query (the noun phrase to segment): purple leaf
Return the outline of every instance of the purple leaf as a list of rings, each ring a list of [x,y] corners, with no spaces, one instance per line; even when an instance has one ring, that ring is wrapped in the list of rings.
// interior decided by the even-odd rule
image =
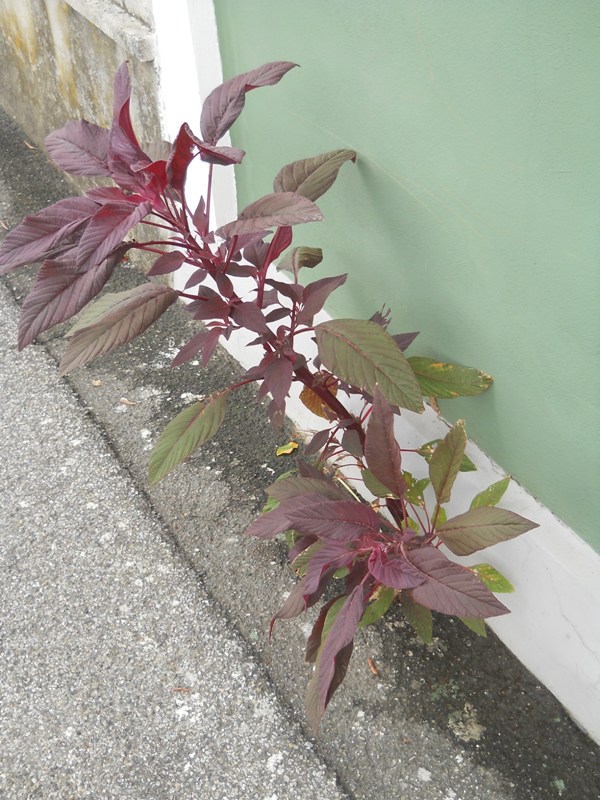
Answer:
[[[81,226],[90,219],[98,209],[98,205],[85,197],[78,197],[61,200],[37,213],[28,216],[6,236],[0,247],[0,276],[20,266],[57,255],[64,243],[69,242]]]
[[[313,436],[304,449],[304,454],[307,456],[315,454],[325,446],[329,438],[330,432],[330,428],[325,429],[317,432]]]
[[[378,547],[372,551],[368,561],[369,570],[376,580],[385,585],[395,589],[409,589],[417,587],[424,582],[425,577],[411,565],[409,561],[400,555],[389,554]]]
[[[315,663],[321,643],[323,630],[327,615],[331,607],[344,596],[340,595],[331,599],[321,607],[317,619],[307,640],[305,656],[305,661],[309,663]]]
[[[219,319],[227,322],[229,318],[230,306],[213,290],[205,286],[201,286],[197,290],[198,299],[188,304],[186,308],[193,316],[196,320],[206,320]]]
[[[278,355],[270,361],[264,372],[264,378],[258,394],[260,399],[268,392],[273,399],[276,408],[283,411],[285,408],[285,401],[289,391],[292,382],[293,372],[293,366],[290,360],[280,355]]]
[[[320,584],[322,574],[325,570],[334,571],[350,564],[356,557],[355,551],[348,549],[345,543],[333,541],[329,541],[315,551],[308,562],[306,573],[306,592],[310,594],[314,592]]]
[[[19,320],[18,339],[19,351],[31,343],[40,333],[74,316],[103,288],[123,254],[124,249],[111,255],[104,263],[84,273],[78,273],[73,265],[66,265],[51,261],[45,262],[38,274],[34,286],[24,302]]]
[[[178,299],[178,293],[165,285],[146,283],[131,290],[119,293],[115,303],[92,324],[79,328],[72,336],[59,365],[59,377],[99,356],[107,353],[137,337],[159,318],[166,309]]]
[[[291,192],[269,194],[250,204],[240,213],[238,219],[223,226],[216,232],[222,239],[228,239],[234,235],[262,231],[277,226],[286,226],[322,220],[323,216],[317,206],[311,201],[301,196]]]
[[[392,335],[392,338],[396,343],[401,350],[405,351],[408,347],[415,339],[418,335],[419,332],[411,332],[409,333],[404,333]]]
[[[344,284],[347,278],[347,273],[339,276],[323,278],[307,285],[304,289],[302,301],[304,306],[298,315],[297,320],[299,324],[307,325],[311,325],[314,317],[323,307],[327,299],[332,292],[340,286]]]
[[[461,466],[467,442],[467,437],[463,420],[457,420],[444,439],[436,447],[429,461],[429,475],[439,504],[450,501],[452,488]]]
[[[302,533],[317,536],[328,540],[349,541],[356,539],[366,534],[378,535],[380,527],[380,519],[368,505],[351,500],[331,501],[324,501],[321,497],[319,502],[312,504],[306,503],[301,507],[289,512],[287,516],[292,527]]]
[[[294,510],[312,504],[322,502],[323,498],[319,495],[315,494],[310,494],[289,498],[281,502],[278,507],[260,516],[247,528],[246,533],[248,535],[263,539],[270,539],[287,530],[292,527],[288,517]]]
[[[144,198],[138,195],[125,194],[120,188],[113,186],[105,186],[101,187],[96,187],[86,192],[86,197],[101,205],[111,202],[116,203],[127,203],[132,202],[137,203],[142,202]]]
[[[411,590],[412,599],[429,609],[451,615],[484,618],[505,614],[510,612],[477,578],[472,571],[451,561],[435,547],[422,547],[406,551],[406,555],[411,564],[424,576],[425,582]]]
[[[178,251],[172,251],[164,254],[158,258],[148,272],[148,276],[154,276],[168,274],[173,272],[180,268],[185,260],[185,255]]]
[[[227,146],[212,146],[202,142],[199,146],[201,160],[208,163],[226,166],[241,163],[245,155],[244,150]]]
[[[103,206],[95,213],[83,234],[78,246],[76,263],[79,270],[84,271],[100,263],[119,245],[130,230],[152,211],[152,203],[144,202],[138,205],[132,204],[108,203]]]
[[[310,682],[307,694],[307,713],[313,729],[317,729],[322,716],[335,688],[339,685],[340,679],[336,680],[336,685],[332,686],[336,665],[336,656],[352,643],[359,623],[366,607],[371,586],[366,583],[361,583],[352,590],[344,604],[337,614],[331,627],[319,652],[315,672]]]
[[[276,289],[278,293],[294,301],[300,301],[302,296],[303,288],[299,283],[287,283],[268,278],[264,283]]]
[[[460,556],[465,556],[503,541],[509,540],[539,526],[511,511],[499,508],[482,506],[473,508],[465,513],[447,521],[436,530],[437,535],[452,552]]]
[[[45,140],[45,146],[52,159],[61,169],[74,175],[97,176],[107,176],[111,174],[108,165],[108,151],[109,131],[85,120],[69,122],[62,128],[48,135]]]
[[[344,496],[342,490],[330,479],[323,475],[318,477],[310,477],[294,476],[278,480],[266,489],[268,496],[280,501],[293,497],[308,494],[317,494],[322,496],[331,500],[341,500]]]
[[[201,115],[200,125],[202,135],[205,141],[214,145],[227,131],[235,121],[243,109],[245,101],[245,93],[255,88],[276,84],[291,69],[298,65],[288,62],[270,62],[256,69],[237,76],[217,87],[209,94],[204,103]]]
[[[369,468],[375,477],[397,497],[401,497],[407,492],[407,486],[402,473],[400,448],[396,441],[394,429],[394,416],[390,407],[377,387],[374,393],[372,412],[370,417],[365,440],[365,457]]]
[[[295,192],[314,201],[326,192],[334,182],[343,163],[349,160],[356,161],[356,152],[349,150],[340,149],[309,158],[297,161],[283,167],[277,175],[274,181],[274,191],[279,192]]]
[[[178,366],[192,359],[198,352],[202,352],[202,366],[206,367],[215,350],[221,335],[225,329],[220,327],[214,327],[206,331],[202,331],[194,336],[189,342],[181,348],[171,363],[172,368]]]
[[[279,610],[273,616],[270,622],[270,633],[272,632],[275,622],[279,619],[290,619],[295,617],[302,613],[315,604],[323,594],[335,570],[331,569],[322,574],[316,586],[312,591],[308,591],[307,586],[306,578],[302,578],[294,587]]]
[[[270,332],[261,309],[253,302],[241,302],[234,306],[231,311],[231,317],[239,326],[254,332],[261,334]]]

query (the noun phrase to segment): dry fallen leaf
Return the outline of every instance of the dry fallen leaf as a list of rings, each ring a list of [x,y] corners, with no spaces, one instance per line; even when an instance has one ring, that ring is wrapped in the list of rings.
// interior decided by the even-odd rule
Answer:
[[[2,220],[0,220],[0,225],[3,229],[8,230],[9,230],[9,226]]]
[[[124,397],[121,397],[119,401],[120,404],[127,406],[134,406],[138,404],[137,402],[131,401]]]
[[[367,660],[371,673],[375,676],[379,676],[379,671],[375,662],[371,657],[368,657]]]
[[[96,379],[91,381],[92,386],[97,387],[101,386],[103,385],[103,381],[98,379]]]
[[[32,150],[38,150],[38,148],[31,144],[26,140],[23,140],[23,141],[27,148],[28,148]]]

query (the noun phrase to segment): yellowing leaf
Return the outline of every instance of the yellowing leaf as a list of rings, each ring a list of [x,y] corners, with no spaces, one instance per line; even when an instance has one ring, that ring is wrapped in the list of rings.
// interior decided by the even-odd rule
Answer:
[[[297,449],[299,445],[293,441],[281,446],[276,449],[276,456],[289,455]]]
[[[510,582],[497,570],[489,564],[483,563],[475,565],[469,568],[473,571],[489,590],[498,593],[509,593],[514,592],[514,588]]]
[[[471,368],[435,361],[433,359],[413,356],[408,358],[410,365],[418,379],[423,395],[440,399],[450,399],[462,396],[471,396],[480,394],[485,391],[491,386],[493,379],[487,374],[475,368]]]

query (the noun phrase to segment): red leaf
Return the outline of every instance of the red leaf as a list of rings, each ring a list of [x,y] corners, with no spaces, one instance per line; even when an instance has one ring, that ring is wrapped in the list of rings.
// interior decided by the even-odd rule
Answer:
[[[268,251],[270,263],[276,259],[289,247],[292,242],[293,236],[292,228],[289,226],[282,226],[277,229],[269,245]],[[266,266],[263,261],[263,269]]]
[[[59,366],[59,377],[99,356],[105,354],[130,341],[142,333],[173,303],[178,299],[178,293],[170,288],[160,284],[145,283],[129,291],[120,293],[122,300],[114,304],[94,323],[78,329],[72,336]]]
[[[298,65],[288,62],[271,62],[256,69],[237,76],[227,81],[213,90],[206,99],[203,106],[200,123],[202,135],[205,141],[214,145],[227,131],[235,121],[244,107],[246,92],[259,87],[276,84],[291,69]]]
[[[173,144],[172,150],[167,161],[166,172],[167,170],[167,178],[171,186],[176,190],[181,192],[185,183],[185,180],[188,167],[197,151],[194,137],[188,124],[184,123],[181,127]]]
[[[425,582],[410,591],[414,600],[429,609],[450,615],[484,618],[510,613],[508,609],[479,581],[472,571],[451,561],[435,547],[422,547],[406,551],[406,555],[411,564],[424,576]]]
[[[347,278],[347,274],[339,276],[324,278],[311,283],[306,286],[303,293],[303,307],[298,315],[297,320],[299,324],[307,325],[311,325],[314,317],[323,307],[327,299],[332,292],[340,286],[344,284]]]
[[[329,540],[350,541],[366,534],[379,534],[380,520],[376,513],[367,505],[352,500],[330,501],[324,501],[321,497],[319,502],[312,504],[306,503],[299,508],[289,512],[287,516],[292,527],[302,533],[316,536]]]
[[[107,176],[111,174],[108,165],[108,153],[109,131],[85,120],[69,122],[62,128],[48,135],[45,140],[45,146],[52,159],[61,169],[74,175],[97,176]]]
[[[110,277],[124,251],[114,254],[102,264],[95,267],[85,273],[78,273],[73,265],[65,265],[58,262],[49,261],[45,262],[38,274],[34,286],[24,302],[19,320],[18,339],[19,351],[31,343],[40,333],[74,316],[94,297],[99,293]]]
[[[233,235],[263,231],[276,226],[285,226],[323,220],[323,216],[317,206],[311,201],[291,192],[269,194],[250,204],[240,213],[238,219],[223,226],[216,232],[222,239],[228,239]]]
[[[98,209],[98,205],[85,197],[78,197],[61,200],[37,213],[28,216],[6,236],[0,247],[0,276],[20,266],[57,255],[60,250],[65,248],[65,242],[72,243],[72,238],[81,226],[90,219]]]
[[[390,406],[382,395],[378,388],[376,388],[373,401],[373,407],[367,430],[365,444],[365,457],[369,468],[375,477],[397,497],[401,497],[407,492],[407,486],[402,473],[400,448],[396,441],[394,429],[394,416]]]

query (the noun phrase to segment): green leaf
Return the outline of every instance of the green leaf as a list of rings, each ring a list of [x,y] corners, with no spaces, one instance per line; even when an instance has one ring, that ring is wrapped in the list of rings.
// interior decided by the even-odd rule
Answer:
[[[408,622],[424,643],[431,643],[433,636],[433,622],[431,610],[415,602],[407,592],[403,591],[400,597],[401,606],[404,614]]]
[[[298,555],[291,565],[293,570],[301,577],[305,575],[308,563],[314,554],[324,546],[324,541],[316,541]]]
[[[489,590],[496,593],[510,593],[514,592],[514,587],[500,572],[490,565],[486,563],[482,563],[469,567]]]
[[[365,469],[360,473],[365,486],[375,497],[381,498],[394,496],[387,487],[377,480],[377,479],[370,470]]]
[[[440,505],[439,509],[436,522],[437,525],[443,525],[447,520],[447,513],[445,508],[441,506]]]
[[[421,413],[423,409],[420,387],[408,362],[392,338],[380,325],[368,320],[339,319],[321,323],[314,328],[321,361],[327,369],[349,383],[373,395],[377,386],[388,403]]]
[[[224,420],[228,390],[214,393],[204,400],[198,401],[178,414],[165,428],[151,454],[149,465],[149,484],[155,484],[167,475],[174,468],[193,453],[198,447],[210,439],[219,429]]]
[[[343,163],[349,160],[356,161],[356,152],[351,150],[339,149],[288,164],[281,169],[275,178],[273,186],[275,192],[294,192],[314,201],[326,192],[334,182]]]
[[[417,377],[424,396],[445,399],[451,399],[461,396],[472,396],[480,394],[487,390],[494,380],[490,376],[479,370],[441,362],[428,358],[414,356],[407,358]]]
[[[508,487],[510,482],[510,476],[506,476],[506,477],[488,487],[473,498],[470,509],[484,506],[494,506],[498,504],[502,498]]]
[[[432,455],[436,447],[442,440],[440,439],[435,439],[421,446],[417,452],[429,463]],[[478,469],[468,456],[464,455],[459,468],[459,472],[466,472],[475,471]]]
[[[386,586],[382,586],[379,591],[377,598],[367,606],[359,623],[358,627],[364,627],[375,622],[383,616],[389,609],[394,599],[395,593],[394,589]]]
[[[288,271],[296,274],[300,268],[313,268],[319,264],[323,258],[323,253],[321,248],[315,248],[300,246],[293,249],[286,254],[277,265],[277,269],[281,271]]]
[[[485,622],[485,620],[481,618],[469,617],[458,617],[463,624],[478,635],[482,637],[487,637],[487,632]]]
[[[467,437],[463,421],[459,420],[450,430],[442,442],[437,445],[429,461],[429,473],[438,503],[444,503],[450,500],[452,487],[460,468],[467,442]]]
[[[461,556],[469,555],[482,549],[513,538],[538,526],[537,524],[510,511],[494,507],[484,506],[472,509],[448,521],[436,530],[437,535],[454,554]]]
[[[125,292],[118,293],[112,297],[106,296],[97,301],[89,311],[83,313],[84,322],[77,323],[71,331],[69,342],[59,365],[59,377],[97,357],[108,353],[120,346],[129,342],[142,333],[161,316],[164,311],[178,299],[179,293],[167,286],[160,284],[146,283]]]
[[[406,499],[409,503],[423,507],[425,503],[424,498],[424,492],[431,482],[428,478],[419,479],[415,479],[411,473],[405,470],[403,474],[408,487],[406,495]]]

